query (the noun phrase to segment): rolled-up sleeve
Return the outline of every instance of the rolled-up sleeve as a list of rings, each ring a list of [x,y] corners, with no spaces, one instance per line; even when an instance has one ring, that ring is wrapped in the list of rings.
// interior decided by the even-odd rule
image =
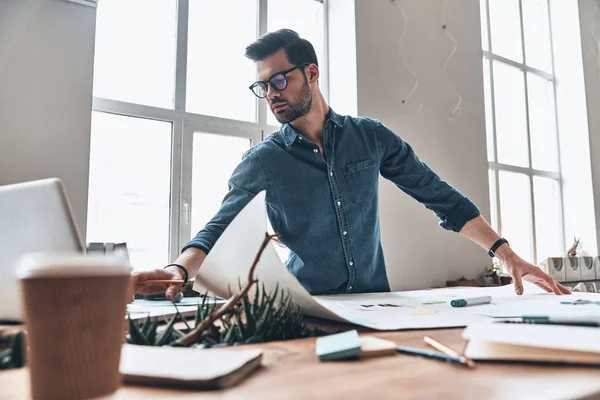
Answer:
[[[228,183],[229,189],[217,213],[196,236],[192,239],[183,247],[182,252],[191,247],[197,248],[202,250],[208,254],[225,229],[240,211],[261,191],[267,189],[267,181],[265,172],[258,160],[254,156],[251,150],[244,155],[244,157],[234,171]]]
[[[381,156],[380,172],[382,176],[392,182],[407,194],[417,200],[427,208],[433,211],[437,217],[441,220],[440,225],[445,229],[459,232],[468,221],[480,215],[479,211],[475,204],[448,183],[444,181],[423,162],[417,156],[410,145],[403,140],[395,133],[377,120],[376,124],[378,143]]]

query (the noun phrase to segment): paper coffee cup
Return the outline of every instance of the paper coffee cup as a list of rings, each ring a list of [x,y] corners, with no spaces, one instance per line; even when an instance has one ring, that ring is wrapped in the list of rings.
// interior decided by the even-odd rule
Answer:
[[[124,340],[126,304],[131,293],[130,284],[131,267],[123,259],[104,257],[92,257],[76,254],[38,254],[25,255],[18,263],[18,274],[20,281],[29,350],[28,361],[31,377],[31,396],[36,399],[84,399],[106,395],[115,391],[120,383],[119,367],[121,347]]]

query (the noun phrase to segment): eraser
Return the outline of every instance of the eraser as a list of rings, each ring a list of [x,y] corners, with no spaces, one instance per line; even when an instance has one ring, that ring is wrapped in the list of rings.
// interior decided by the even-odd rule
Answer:
[[[393,355],[397,354],[397,346],[394,342],[376,337],[372,336],[361,336],[360,339],[361,346],[361,350],[360,357],[364,358],[382,356],[389,355]]]
[[[345,332],[328,336],[317,338],[316,343],[316,354],[321,361],[345,360],[348,359],[357,358],[361,351],[361,345],[359,336],[357,330],[355,330]]]

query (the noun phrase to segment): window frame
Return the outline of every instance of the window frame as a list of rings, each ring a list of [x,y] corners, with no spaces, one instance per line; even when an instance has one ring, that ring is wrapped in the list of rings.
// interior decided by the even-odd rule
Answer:
[[[483,60],[489,70],[489,77],[491,109],[493,150],[493,159],[488,161],[488,169],[493,175],[494,181],[490,183],[490,201],[494,203],[491,208],[495,215],[491,215],[493,228],[502,235],[502,225],[500,201],[500,194],[499,171],[520,173],[526,175],[529,180],[530,194],[529,192],[531,226],[530,237],[532,260],[532,264],[538,264],[544,260],[537,260],[537,243],[536,220],[534,185],[533,181],[535,176],[552,179],[558,182],[559,190],[560,224],[560,240],[561,246],[559,250],[562,255],[565,251],[565,220],[563,200],[563,180],[561,174],[561,158],[556,90],[556,83],[552,29],[551,6],[549,0],[545,0],[548,11],[548,21],[550,46],[551,68],[550,72],[528,66],[525,47],[525,36],[522,0],[518,0],[521,35],[521,52],[523,62],[517,62],[493,53],[492,40],[492,35],[489,0],[481,0],[480,5],[485,4],[485,13],[487,33],[487,50],[482,50]],[[516,68],[523,74],[526,114],[528,167],[524,167],[500,163],[498,161],[498,155],[494,79],[493,62],[501,63]],[[558,172],[536,169],[532,167],[531,131],[530,124],[528,78],[529,73],[544,78],[553,85],[553,97],[555,136],[556,143]]]
[[[92,111],[167,122],[172,123],[171,138],[171,159],[169,209],[169,259],[173,261],[180,253],[181,249],[192,236],[191,227],[192,187],[193,133],[200,131],[218,135],[242,137],[250,140],[250,145],[254,146],[279,129],[279,126],[267,125],[268,108],[264,99],[255,98],[257,115],[256,122],[250,122],[211,116],[186,111],[187,60],[189,5],[191,0],[177,0],[177,25],[174,98],[173,108],[163,108],[93,96]],[[328,99],[329,86],[328,15],[328,0],[305,0],[320,2],[323,6],[323,29],[324,51],[323,60],[320,60],[320,87],[324,96]],[[267,32],[268,10],[268,0],[257,0],[258,16],[256,38]]]

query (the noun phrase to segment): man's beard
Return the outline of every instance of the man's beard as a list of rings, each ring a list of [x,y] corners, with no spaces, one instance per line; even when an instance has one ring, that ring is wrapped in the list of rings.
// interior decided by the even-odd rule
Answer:
[[[273,113],[279,123],[283,124],[292,122],[296,119],[306,115],[310,111],[312,103],[312,94],[306,80],[294,102],[282,100],[287,106],[284,111],[277,113]],[[278,104],[276,102],[272,105]]]

